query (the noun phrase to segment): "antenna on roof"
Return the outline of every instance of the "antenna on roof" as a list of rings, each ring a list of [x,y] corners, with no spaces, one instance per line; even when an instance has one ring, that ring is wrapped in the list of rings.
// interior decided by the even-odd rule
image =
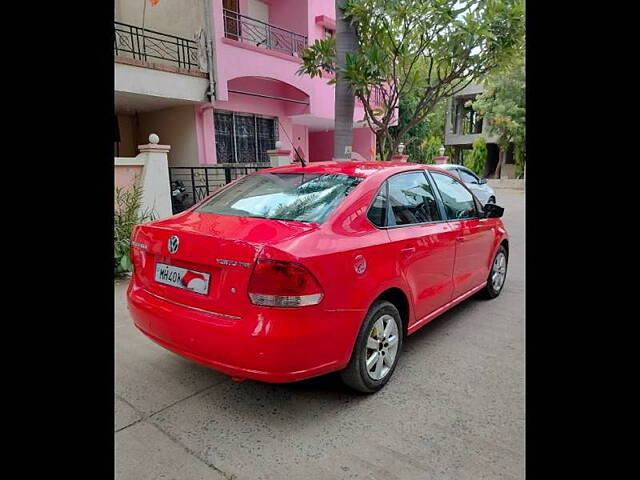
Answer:
[[[295,148],[291,139],[284,128],[283,128],[281,124],[279,124],[282,130],[289,141],[291,146],[295,153],[297,158],[297,159],[293,161],[298,161],[300,162],[302,167],[306,167],[307,162],[303,159],[298,150],[296,147]]]

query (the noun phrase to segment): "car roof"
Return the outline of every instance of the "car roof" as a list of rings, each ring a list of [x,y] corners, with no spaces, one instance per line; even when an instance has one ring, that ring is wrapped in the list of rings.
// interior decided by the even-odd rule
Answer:
[[[450,164],[446,163],[448,164],[435,164],[433,165],[434,167],[448,170],[458,167],[460,167],[464,168],[463,166],[455,164]]]
[[[403,171],[414,170],[418,168],[427,169],[433,169],[434,165],[429,165],[406,162],[368,161],[326,161],[324,162],[312,162],[303,167],[298,163],[272,168],[262,169],[255,173],[309,173],[342,174],[365,178],[383,172],[390,174]]]

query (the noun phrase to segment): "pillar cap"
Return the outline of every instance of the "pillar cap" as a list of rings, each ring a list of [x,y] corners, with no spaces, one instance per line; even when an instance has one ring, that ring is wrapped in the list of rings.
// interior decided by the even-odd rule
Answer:
[[[291,154],[291,150],[281,149],[275,149],[273,150],[267,150],[266,153],[271,156],[284,156],[289,155]]]
[[[150,143],[143,145],[138,145],[138,149],[140,153],[168,153],[172,147],[169,145],[161,145]]]

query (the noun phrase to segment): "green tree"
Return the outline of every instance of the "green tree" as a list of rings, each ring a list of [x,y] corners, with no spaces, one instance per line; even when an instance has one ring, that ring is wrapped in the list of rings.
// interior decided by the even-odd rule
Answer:
[[[317,77],[323,72],[338,72],[338,79],[347,81],[353,94],[362,101],[368,126],[379,136],[379,150],[387,160],[394,153],[409,131],[425,119],[443,99],[452,95],[507,61],[520,47],[524,34],[524,0],[345,0],[344,16],[352,25],[356,34],[357,44],[353,53],[346,53],[344,63],[336,60],[336,44],[334,39],[318,40],[304,52],[299,73]],[[410,110],[408,121],[402,127],[391,130],[391,124],[395,122],[400,99],[406,96],[418,99]],[[379,106],[371,102],[372,94],[376,90],[381,92],[382,101]]]
[[[471,154],[465,159],[464,164],[478,175],[481,176],[483,175],[487,157],[487,151],[486,140],[484,136],[480,136],[473,142]]]
[[[433,157],[439,155],[439,148],[442,146],[444,138],[444,129],[446,102],[443,101],[436,105],[433,110],[423,121],[418,123],[406,132],[403,141],[405,145],[405,153],[410,156],[411,161],[418,163],[433,163]],[[419,100],[415,95],[400,97],[398,119],[398,125],[390,127],[391,134],[395,135],[397,130],[401,129],[412,120],[412,115],[415,110],[415,105]],[[386,158],[389,152],[382,152],[381,157]],[[380,147],[380,141],[378,141],[378,147]],[[383,138],[379,135],[378,140]],[[389,146],[387,143],[387,150]]]
[[[488,123],[488,134],[497,136],[497,142],[499,149],[499,160],[496,169],[496,178],[500,177],[502,167],[510,144],[514,144],[516,168],[522,172],[524,168],[525,153],[525,73],[523,57],[521,55],[516,62],[507,69],[490,76],[485,83],[485,91],[472,102],[473,109],[485,118]]]

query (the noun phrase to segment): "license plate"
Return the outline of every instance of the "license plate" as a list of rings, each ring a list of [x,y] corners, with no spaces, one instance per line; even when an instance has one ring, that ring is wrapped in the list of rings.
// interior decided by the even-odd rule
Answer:
[[[206,295],[208,292],[210,278],[210,274],[196,271],[172,265],[160,263],[156,263],[155,278],[156,282]]]

